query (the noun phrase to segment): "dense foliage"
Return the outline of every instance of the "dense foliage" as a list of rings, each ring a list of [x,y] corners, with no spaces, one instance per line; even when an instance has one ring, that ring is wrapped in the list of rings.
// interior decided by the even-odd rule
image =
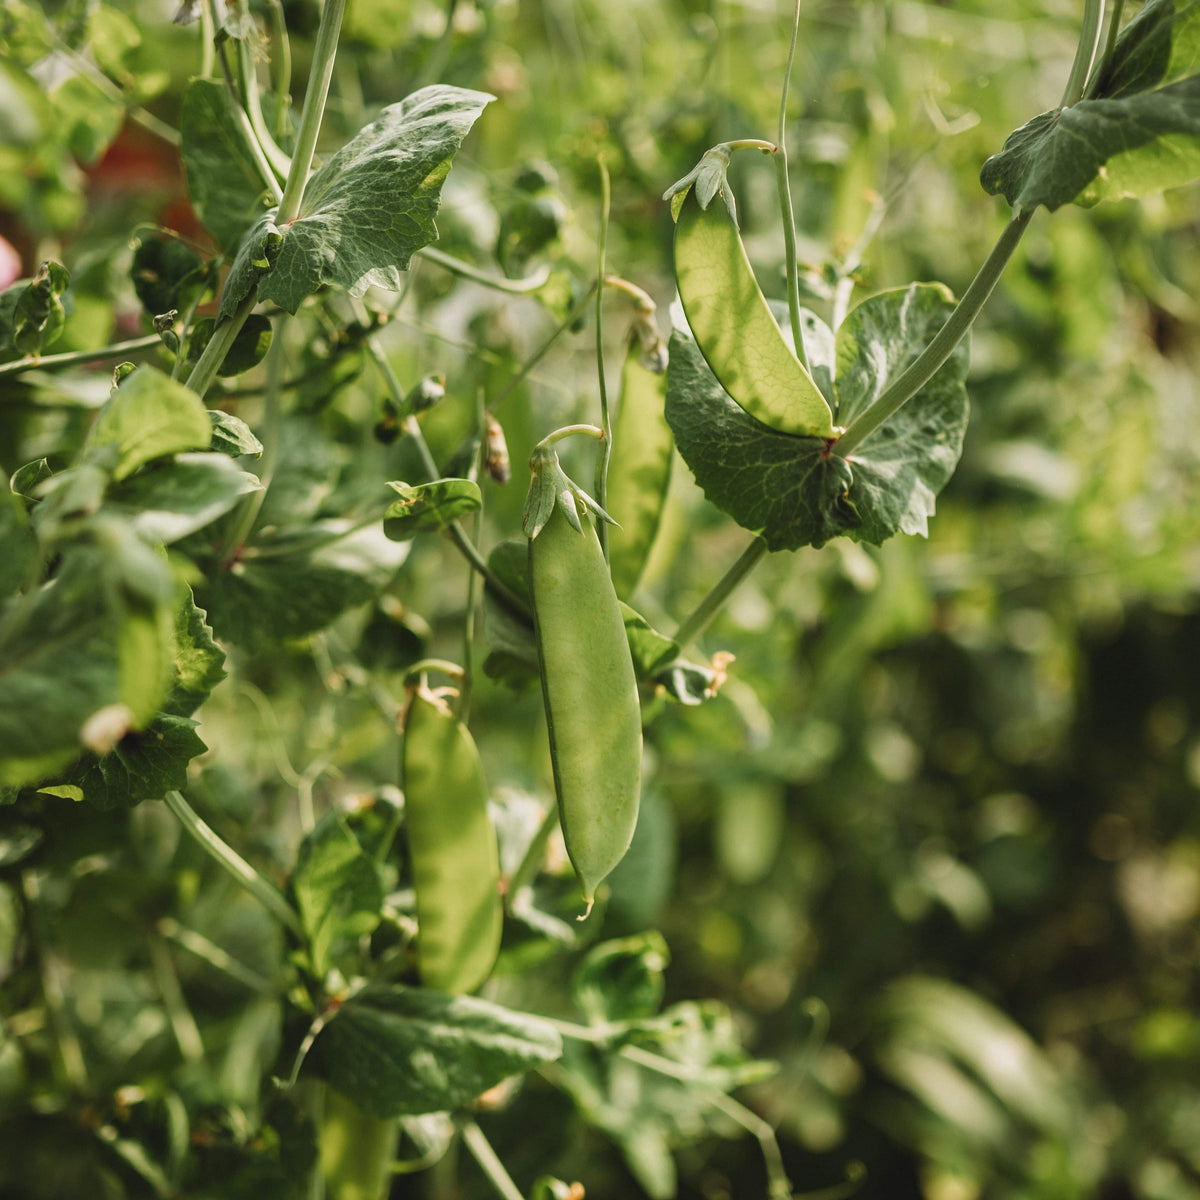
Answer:
[[[334,54],[316,0],[8,0],[0,20],[0,544],[0,1197],[360,1197],[398,1196],[657,1197],[1093,1197],[1200,1200],[1200,695],[1193,667],[1200,637],[1199,191],[1200,3],[812,2],[801,12],[783,158],[719,150],[739,139],[775,139],[793,7],[710,0],[348,0]],[[1000,238],[1007,268],[980,319],[876,432],[853,424],[894,394]],[[564,687],[573,615],[622,672],[585,662]],[[589,729],[613,725],[619,750],[581,765]],[[593,438],[543,439],[573,423],[611,429],[612,459]],[[780,161],[796,212],[796,252],[781,234]],[[597,826],[587,797],[603,789],[619,819]],[[313,173],[293,171],[308,137],[322,120]],[[645,753],[630,753],[636,675]]]

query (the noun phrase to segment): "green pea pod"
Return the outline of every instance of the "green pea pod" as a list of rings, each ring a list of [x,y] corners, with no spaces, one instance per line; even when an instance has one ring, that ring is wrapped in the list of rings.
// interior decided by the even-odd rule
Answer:
[[[614,427],[613,452],[607,479],[606,507],[620,527],[610,531],[610,572],[618,595],[629,597],[638,584],[657,533],[669,485],[674,447],[673,436],[665,417],[666,373],[649,370],[642,363],[637,343],[630,345],[623,367],[620,400]]]
[[[397,1119],[380,1120],[363,1114],[351,1101],[329,1086],[326,1090],[320,1142],[320,1162],[326,1197],[330,1200],[379,1200],[387,1195],[400,1129]]]
[[[422,687],[413,692],[405,718],[403,752],[406,827],[416,895],[418,923],[417,958],[422,983],[435,990],[448,993],[473,992],[490,973],[499,949],[502,921],[497,840],[487,809],[488,792],[477,750],[469,732],[437,696]]]
[[[637,684],[620,609],[590,514],[579,513],[574,492],[562,489],[548,516],[529,542],[529,576],[556,791],[565,844],[590,911],[597,886],[621,860],[632,841],[640,798],[642,735]],[[572,505],[575,522],[566,514],[565,505]]]
[[[711,204],[703,210],[693,190],[684,199],[677,213],[674,249],[678,292],[696,343],[722,387],[748,414],[782,433],[828,439],[837,435],[828,403],[783,336],[756,281],[737,229],[724,204]]]

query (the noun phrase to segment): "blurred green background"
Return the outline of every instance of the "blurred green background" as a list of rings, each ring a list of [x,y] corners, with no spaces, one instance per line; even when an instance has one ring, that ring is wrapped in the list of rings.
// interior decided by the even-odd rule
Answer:
[[[799,1195],[837,1186],[863,1165],[854,1194],[898,1200],[1200,1198],[1200,471],[1200,188],[1038,217],[973,335],[967,451],[924,540],[902,537],[877,550],[846,543],[770,558],[736,594],[700,646],[737,655],[719,698],[696,709],[655,700],[647,711],[650,763],[642,831],[618,877],[598,937],[660,927],[671,949],[667,1000],[714,996],[730,1005],[749,1049],[782,1068],[742,1097],[776,1126]],[[332,149],[381,107],[434,78],[498,95],[457,158],[439,220],[443,249],[513,275],[550,261],[568,290],[595,269],[601,153],[614,182],[608,266],[655,296],[664,333],[672,292],[666,188],[720,139],[773,136],[791,12],[773,0],[351,0],[324,138]],[[788,119],[806,304],[828,313],[831,269],[861,241],[860,293],[935,278],[961,293],[1006,221],[1007,207],[978,188],[977,170],[1013,127],[1057,103],[1073,54],[1080,4],[1016,0],[805,2]],[[8,126],[0,148],[0,232],[22,253],[26,274],[52,255],[72,269],[76,309],[58,351],[142,333],[127,273],[137,221],[188,229],[174,151],[123,115],[132,103],[170,123],[199,54],[197,26],[171,26],[174,4],[9,3],[0,19]],[[269,861],[290,862],[297,790],[317,808],[395,781],[395,741],[349,663],[365,664],[396,691],[408,644],[455,653],[466,570],[442,543],[418,542],[387,601],[303,642],[232,654],[229,677],[199,715],[210,750],[193,781],[197,803],[229,839]],[[46,899],[68,987],[94,989],[90,1046],[104,1048],[105,1086],[156,1087],[179,1070],[152,1001],[154,964],[125,944],[130,923],[189,905],[267,964],[281,954],[273,930],[184,846],[155,807],[83,817],[64,804],[55,893]],[[388,335],[401,378],[444,371],[449,398],[425,426],[437,455],[449,457],[473,419],[476,394],[493,398],[556,319],[543,305],[465,285],[423,263]],[[291,503],[334,516],[380,480],[409,477],[408,451],[372,440],[378,386],[352,372],[298,390],[282,476]],[[547,1088],[531,1087],[517,1107],[484,1120],[519,1183],[550,1169],[602,1198],[640,1194],[621,1157]],[[554,425],[595,416],[595,357],[592,327],[568,334],[502,408],[516,480],[490,495],[485,543],[517,535],[529,447]],[[663,629],[689,612],[749,538],[705,502],[677,461],[670,508],[637,606]],[[65,460],[108,388],[105,371],[0,390],[0,455],[5,472],[45,453]],[[479,679],[472,728],[496,785],[548,796],[539,696]],[[272,1061],[275,1012],[197,977],[183,979],[209,1044],[226,1047],[213,1096],[252,1096]],[[683,1114],[676,1129],[680,1196],[720,1200],[762,1195],[762,1165],[752,1138],[696,1138]],[[783,297],[782,244],[770,164],[743,154],[732,172],[747,245],[767,294]],[[64,1161],[48,1082],[39,1123],[14,1115],[2,1132],[6,1197],[83,1194],[39,1190]],[[36,988],[13,969],[18,883],[0,876],[0,983],[10,987],[9,1022],[36,1011]],[[486,1195],[469,1163],[456,1183],[445,1171],[398,1181],[393,1195]],[[561,961],[502,983],[503,1000],[534,1007],[561,986]],[[302,86],[317,6],[286,0],[296,86]],[[524,170],[541,162],[548,241],[530,233]],[[608,373],[615,382],[627,311],[610,301]],[[93,1166],[111,1189],[91,1195],[140,1195],[136,1174]],[[0,1099],[25,1094],[0,1039]],[[254,425],[256,397],[227,401]]]

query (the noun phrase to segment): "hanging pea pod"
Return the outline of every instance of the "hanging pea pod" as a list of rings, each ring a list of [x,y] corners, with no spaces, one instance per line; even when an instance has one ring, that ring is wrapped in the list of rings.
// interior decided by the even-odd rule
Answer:
[[[631,340],[622,370],[620,399],[614,426],[613,453],[609,466],[606,502],[618,528],[609,533],[610,573],[618,595],[628,597],[638,585],[659,526],[669,484],[675,443],[665,416],[666,372],[647,369],[644,363],[650,356],[648,349],[636,340]]]
[[[829,404],[785,340],[756,281],[739,234],[726,205],[713,203],[702,209],[694,189],[681,200],[676,196],[675,270],[680,298],[696,343],[720,384],[734,401],[758,420],[782,433],[828,439],[837,436]]]
[[[596,506],[563,474],[556,455],[544,442],[531,457],[532,478],[524,525],[529,541],[529,577],[556,792],[565,844],[590,911],[598,885],[620,861],[632,841],[640,800],[642,733],[636,678],[620,608],[589,511]]]
[[[443,698],[421,683],[411,695],[404,723],[403,762],[406,828],[416,894],[418,924],[417,957],[421,981],[431,989],[448,993],[473,992],[489,975],[499,950],[502,920],[497,841],[487,809],[488,793],[478,753],[467,727],[451,713]]]

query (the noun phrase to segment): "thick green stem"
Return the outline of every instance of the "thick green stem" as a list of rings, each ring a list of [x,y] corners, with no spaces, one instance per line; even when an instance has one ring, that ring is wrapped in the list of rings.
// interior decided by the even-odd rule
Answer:
[[[607,476],[611,454],[611,437],[612,429],[604,364],[603,329],[603,286],[596,289],[595,317],[595,335],[602,437],[596,460],[594,479],[595,500],[602,509],[607,508]],[[611,185],[608,171],[602,157],[598,161],[601,186],[601,217],[598,244],[598,260],[597,279],[604,281],[606,269],[606,244],[611,202]],[[598,539],[606,562],[609,556],[608,530],[606,521],[597,522]]]
[[[239,43],[239,72],[242,82],[240,87],[233,77],[224,50],[220,56],[219,61],[232,101],[230,108],[234,120],[238,126],[244,147],[253,159],[261,180],[273,203],[278,204],[282,195],[277,177],[253,126],[246,100],[251,84],[246,78],[244,66],[241,61]]]
[[[257,302],[257,285],[251,285],[250,289],[231,316],[218,322],[209,341],[186,382],[187,387],[203,398],[213,381],[229,350]]]
[[[278,188],[277,180],[286,179],[290,169],[290,159],[280,148],[268,129],[262,112],[258,80],[252,51],[247,40],[238,41],[238,66],[244,99],[245,111],[257,145],[269,164],[273,174],[271,182],[273,188]]]
[[[295,148],[283,196],[274,222],[281,228],[294,220],[298,215],[313,159],[333,71],[338,41],[346,0],[324,0]]]
[[[1125,0],[1116,0],[1109,19],[1105,46],[1085,89],[1085,96],[1090,96],[1098,83],[1103,77],[1113,56],[1117,40],[1121,29]]]
[[[760,537],[756,537],[738,559],[713,587],[690,616],[681,623],[672,638],[682,650],[703,632],[720,611],[736,588],[766,554],[768,549],[766,542]]]
[[[799,311],[799,288],[794,213],[790,187],[786,146],[786,110],[791,76],[798,34],[800,11],[800,0],[796,0],[794,11],[790,43],[781,92],[775,160],[777,185],[784,229],[789,317],[797,359],[807,368],[807,360]]]
[[[269,0],[269,11],[271,20],[273,47],[271,58],[271,69],[272,85],[276,101],[275,126],[274,135],[277,143],[285,137],[289,131],[287,116],[290,108],[291,52],[282,0]]]
[[[1066,108],[1076,103],[1082,97],[1098,51],[1103,28],[1104,0],[1085,0],[1085,12],[1079,40],[1069,76],[1059,108]]]
[[[191,807],[179,791],[171,790],[164,795],[164,802],[192,838],[228,873],[247,890],[295,935],[302,938],[304,933],[299,917],[280,891],[262,876],[215,833]]]
[[[162,342],[161,336],[156,333],[90,350],[75,351],[33,358],[19,359],[0,365],[0,378],[19,374],[33,369],[55,369],[94,362],[160,346]]]
[[[1017,210],[980,270],[943,326],[917,358],[883,393],[869,409],[853,422],[832,449],[836,453],[846,458],[929,381],[965,336],[987,300],[1026,230],[1034,210]]]

